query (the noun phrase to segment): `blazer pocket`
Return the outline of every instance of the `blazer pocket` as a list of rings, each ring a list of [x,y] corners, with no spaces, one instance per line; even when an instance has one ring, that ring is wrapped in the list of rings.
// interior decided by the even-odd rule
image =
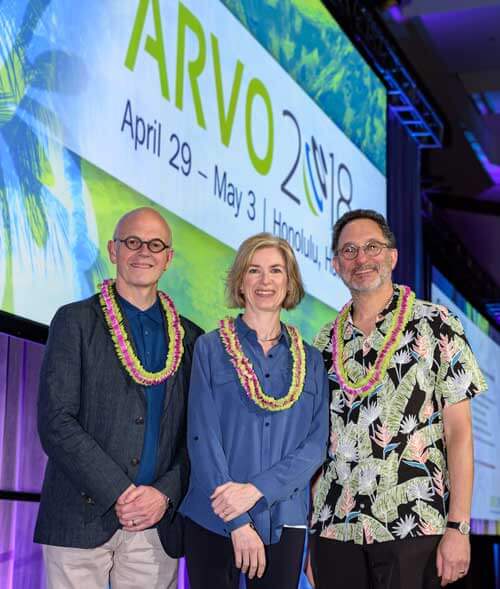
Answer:
[[[84,503],[83,516],[84,523],[87,524],[91,522],[97,518],[103,515],[101,508],[94,502],[92,498],[86,495],[82,495],[82,499]]]

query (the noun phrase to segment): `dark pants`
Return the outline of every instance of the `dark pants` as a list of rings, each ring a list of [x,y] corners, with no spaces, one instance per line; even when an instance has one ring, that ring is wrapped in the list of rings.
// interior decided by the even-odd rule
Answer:
[[[317,589],[438,589],[440,584],[436,568],[436,548],[442,536],[425,536],[365,545],[357,545],[351,542],[344,542],[322,538],[314,535],[311,538],[311,561]]]
[[[186,561],[191,589],[238,589],[240,572],[235,566],[232,539],[210,532],[186,517],[185,538]],[[265,546],[266,558],[266,568],[262,578],[247,579],[247,589],[297,589],[299,582],[305,537],[305,529],[284,528],[279,543]]]

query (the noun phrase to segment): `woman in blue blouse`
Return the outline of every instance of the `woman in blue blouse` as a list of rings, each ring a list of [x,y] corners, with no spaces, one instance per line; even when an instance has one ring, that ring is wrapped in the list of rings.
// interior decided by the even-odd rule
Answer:
[[[222,320],[218,329],[199,338],[195,348],[188,406],[188,447],[191,464],[191,478],[188,492],[180,509],[186,517],[185,547],[191,589],[238,589],[240,571],[246,574],[248,589],[297,589],[309,509],[308,486],[311,477],[324,460],[328,433],[327,379],[320,353],[302,341],[297,329],[280,323],[280,309],[293,309],[305,295],[299,269],[292,249],[286,241],[262,232],[246,240],[240,247],[228,275],[227,293],[230,306],[244,308],[244,312],[236,318]]]

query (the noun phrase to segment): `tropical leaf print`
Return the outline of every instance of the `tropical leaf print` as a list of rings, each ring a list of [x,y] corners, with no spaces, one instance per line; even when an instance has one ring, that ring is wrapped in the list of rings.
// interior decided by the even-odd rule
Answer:
[[[337,517],[342,519],[346,517],[354,510],[355,504],[354,495],[357,489],[351,490],[350,485],[345,485],[335,508],[335,514]],[[354,484],[351,480],[351,483],[354,487]]]
[[[427,477],[415,477],[408,481],[407,488],[407,497],[410,502],[418,500],[425,501],[432,501],[435,494],[430,477],[426,476]]]
[[[370,429],[363,427],[359,427],[357,432],[358,454],[359,460],[363,461],[371,456],[372,456],[373,450],[372,444],[370,436]]]
[[[414,305],[413,312],[414,320],[418,320],[422,319],[431,320],[440,314],[437,306],[429,302],[417,299]]]
[[[358,493],[364,495],[371,495],[377,490],[377,479],[382,461],[371,457],[356,465],[352,470],[352,479],[357,481],[357,485]]]
[[[380,333],[385,334],[389,330],[393,320],[394,314],[392,310],[385,314],[383,321],[381,325],[379,325],[376,331]]]
[[[435,424],[433,425],[423,427],[412,434],[408,439],[408,441],[401,455],[402,460],[403,459],[416,461],[424,464],[429,458],[429,453],[430,449],[428,447],[433,445],[437,440],[441,439],[443,433],[442,424]]]
[[[325,537],[364,544],[428,534],[444,533],[449,495],[449,475],[446,464],[442,410],[446,403],[454,403],[472,397],[485,388],[484,380],[465,338],[449,327],[454,321],[444,309],[420,300],[414,309],[414,315],[408,324],[397,351],[384,378],[369,396],[362,398],[343,393],[336,379],[329,382],[333,399],[330,409],[332,433],[330,451],[314,510],[315,530],[326,530]],[[345,363],[351,376],[362,375],[376,360],[377,349],[389,324],[389,317],[398,302],[396,294],[388,312],[368,338],[354,328],[345,338]],[[327,371],[331,366],[331,352],[323,352]]]
[[[464,329],[462,324],[458,318],[452,313],[449,313],[446,320],[443,322],[447,325],[448,325],[452,332],[453,332],[459,336],[463,336],[464,334]]]
[[[425,399],[419,411],[419,419],[420,423],[428,423],[434,414],[433,393],[426,393]]]
[[[381,420],[386,426],[389,433],[393,438],[399,432],[408,402],[414,391],[416,380],[416,365],[412,366],[401,380],[399,385],[396,390],[392,382],[387,383],[387,392],[390,399],[386,400],[381,416]]]
[[[393,532],[398,538],[403,539],[409,536],[414,536],[413,531],[416,526],[417,528],[417,523],[413,514],[407,514],[401,518],[393,525],[392,530]]]
[[[414,340],[415,336],[415,331],[413,330],[407,330],[402,336],[397,349],[401,349],[411,345]]]
[[[413,433],[410,437],[408,442],[407,447],[403,455],[404,457],[407,453],[410,461],[415,461],[422,464],[426,464],[428,457],[427,442],[421,430]]]
[[[413,351],[417,356],[420,361],[422,359],[426,364],[429,359],[432,363],[433,350],[431,336],[428,334],[419,334],[416,338],[413,347],[412,346]]]
[[[436,534],[441,533],[445,526],[445,520],[439,511],[424,501],[418,500],[412,510],[420,517],[420,530],[424,535],[429,534]]]
[[[375,433],[372,437],[372,440],[379,446],[384,449],[389,445],[392,439],[391,433],[389,432],[388,427],[384,424],[377,424]]]
[[[436,466],[433,471],[433,477],[434,488],[436,492],[440,497],[444,497],[446,491],[446,487],[442,470]]]
[[[319,519],[319,514],[325,505],[330,488],[335,475],[335,462],[330,462],[320,477],[314,493],[313,502],[314,518]]]
[[[330,341],[331,334],[332,324],[333,323],[329,322],[321,328],[321,329],[317,334],[314,339],[312,345],[318,349],[318,350],[323,351],[328,345]]]
[[[417,418],[413,415],[409,414],[402,419],[400,428],[400,432],[407,435],[411,434],[418,426],[418,422]]]
[[[428,450],[429,455],[428,458],[428,462],[432,464],[443,472],[447,472],[446,469],[446,461],[444,455],[442,451],[435,447],[430,447]]]
[[[363,543],[363,529],[361,524],[357,523],[343,523],[341,524],[332,524],[326,527],[320,532],[320,537],[344,541],[353,541],[358,544]]]
[[[426,397],[428,398],[432,397],[435,388],[436,376],[432,371],[427,363],[418,362],[417,366],[416,379],[419,387],[422,391],[426,393]],[[429,362],[432,364],[432,355]]]
[[[394,539],[394,537],[389,530],[376,519],[372,517],[363,514],[359,516],[359,520],[365,532],[366,533],[367,529],[373,542],[382,542],[392,540]]]
[[[365,375],[365,370],[363,366],[357,362],[352,360],[348,360],[345,364],[346,371],[349,378],[353,383],[361,379]],[[352,400],[352,394],[351,397]]]
[[[399,516],[398,510],[399,506],[407,502],[407,490],[409,481],[395,486],[383,492],[378,492],[375,501],[372,503],[371,508],[372,514],[380,521],[385,523],[395,521]]]
[[[444,361],[450,363],[454,357],[457,352],[457,345],[452,337],[451,339],[447,334],[441,334],[440,338],[438,343],[441,357]]]
[[[387,459],[383,461],[379,470],[380,476],[379,484],[377,490],[377,494],[382,494],[388,490],[396,487],[398,483],[398,474],[399,460],[397,452],[394,452],[389,455]]]

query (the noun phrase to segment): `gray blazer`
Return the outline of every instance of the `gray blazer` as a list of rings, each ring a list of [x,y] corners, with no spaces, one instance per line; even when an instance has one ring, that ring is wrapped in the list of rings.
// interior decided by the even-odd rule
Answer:
[[[67,305],[58,310],[52,322],[41,372],[38,406],[38,429],[42,445],[48,457],[35,533],[35,542],[53,545],[86,548],[96,547],[107,541],[120,526],[114,510],[115,501],[134,480],[138,472],[144,439],[146,403],[143,388],[134,382],[119,362],[97,296],[88,299]],[[164,517],[169,521],[185,493],[189,472],[185,435],[186,425],[186,406],[194,342],[203,330],[182,316],[181,320],[185,331],[183,360],[176,374],[167,380],[164,410],[161,423],[156,481],[152,485],[170,498],[171,506]]]

